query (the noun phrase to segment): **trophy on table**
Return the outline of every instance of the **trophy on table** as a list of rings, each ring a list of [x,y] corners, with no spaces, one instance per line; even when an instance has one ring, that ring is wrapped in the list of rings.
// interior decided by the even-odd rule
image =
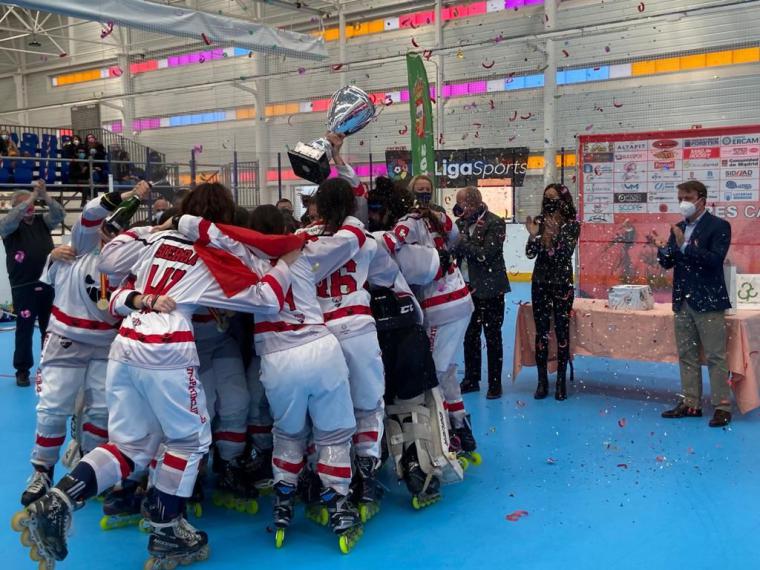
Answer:
[[[369,96],[361,89],[355,86],[345,86],[333,94],[328,109],[328,118],[327,123],[328,131],[338,134],[351,135],[363,129],[375,116],[375,107]],[[330,161],[332,157],[332,144],[324,137],[307,144],[300,142],[293,149],[288,151],[288,156],[292,167],[296,175],[313,183],[319,184],[328,178],[330,173]]]

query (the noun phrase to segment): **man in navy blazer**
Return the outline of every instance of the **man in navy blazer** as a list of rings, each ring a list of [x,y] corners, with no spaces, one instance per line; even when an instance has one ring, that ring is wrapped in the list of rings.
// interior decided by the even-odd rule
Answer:
[[[709,423],[710,427],[723,427],[731,421],[729,374],[726,359],[726,334],[725,311],[731,307],[725,282],[723,265],[731,243],[731,227],[728,222],[716,217],[706,210],[707,188],[700,182],[693,180],[678,185],[679,207],[686,220],[672,226],[668,241],[655,237],[659,263],[665,269],[674,268],[673,285],[673,307],[683,396],[675,408],[661,413],[664,418],[701,417],[702,381],[700,355],[700,346],[704,353],[709,371],[712,403],[715,409],[713,417]]]

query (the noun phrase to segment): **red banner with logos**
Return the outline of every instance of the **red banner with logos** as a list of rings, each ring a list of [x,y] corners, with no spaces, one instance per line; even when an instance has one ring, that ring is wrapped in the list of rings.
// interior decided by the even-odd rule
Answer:
[[[671,225],[683,219],[678,209],[677,186],[687,180],[700,180],[708,189],[708,209],[714,214],[731,222],[733,237],[729,257],[739,273],[760,273],[760,255],[756,254],[760,245],[760,234],[757,223],[760,218],[760,125],[636,133],[579,136],[579,216],[583,223],[579,247],[580,266],[578,284],[582,297],[606,298],[609,287],[620,284],[650,284],[658,302],[668,302],[671,295],[672,273],[660,269],[652,239],[654,233],[667,238]]]

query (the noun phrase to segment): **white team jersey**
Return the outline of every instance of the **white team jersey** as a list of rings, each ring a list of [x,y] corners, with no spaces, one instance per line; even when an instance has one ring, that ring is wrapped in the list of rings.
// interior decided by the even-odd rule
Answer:
[[[282,293],[290,287],[290,271],[283,261],[273,265],[267,260],[258,257],[236,242],[225,248],[255,273],[256,281],[234,295],[227,296],[193,247],[194,242],[200,236],[204,244],[222,241],[221,232],[216,226],[200,218],[186,215],[181,218],[179,232],[169,231],[151,234],[151,228],[136,228],[117,237],[106,246],[101,254],[100,269],[106,271],[123,271],[130,268],[135,277],[131,285],[117,290],[112,297],[110,307],[111,314],[122,314],[126,317],[112,346],[109,358],[142,367],[168,369],[199,365],[191,316],[201,307],[246,311],[258,314],[275,314],[280,311],[284,299]],[[168,314],[153,312],[131,310],[125,303],[134,290],[146,294],[169,295],[177,304],[176,310]],[[186,235],[195,236],[189,240]]]
[[[77,257],[73,263],[54,261],[49,257],[41,279],[55,289],[55,298],[48,327],[51,332],[78,342],[94,346],[109,346],[116,335],[121,318],[113,316],[106,310],[99,310],[96,304],[102,295],[107,301],[125,274],[102,276],[98,269],[100,238],[99,230],[101,223],[109,212],[101,206],[100,198],[95,198],[87,203],[80,218],[73,226],[71,236],[71,246],[75,249]]]
[[[458,229],[449,216],[439,212],[445,236],[440,234],[431,228],[427,219],[416,213],[411,213],[399,220],[393,230],[384,234],[384,242],[389,251],[396,254],[396,260],[409,282],[417,285],[416,292],[425,316],[426,326],[438,326],[470,316],[474,307],[469,291],[460,271],[453,260],[448,270],[444,274],[440,269],[431,282],[424,283],[415,282],[410,276],[419,273],[419,266],[416,260],[417,254],[399,255],[407,244],[422,246],[436,250],[446,249],[458,240]],[[428,262],[424,267],[430,267]]]
[[[317,298],[323,313],[325,323],[329,329],[339,340],[375,331],[375,323],[370,307],[370,294],[366,287],[370,271],[373,275],[373,279],[378,285],[391,286],[399,269],[384,248],[379,248],[372,234],[364,234],[368,237],[355,256],[319,282],[316,287]],[[324,225],[314,224],[297,232],[319,238],[324,235]]]

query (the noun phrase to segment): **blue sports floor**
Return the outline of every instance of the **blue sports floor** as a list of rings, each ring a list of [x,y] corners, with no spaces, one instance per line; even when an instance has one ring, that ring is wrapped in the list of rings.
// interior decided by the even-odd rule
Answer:
[[[274,549],[268,499],[257,516],[249,516],[207,506],[203,518],[195,522],[210,534],[211,557],[197,569],[284,568],[393,568],[562,569],[760,568],[760,412],[738,417],[726,430],[706,427],[712,411],[706,406],[704,419],[661,420],[659,411],[672,404],[679,385],[676,366],[621,362],[585,358],[577,359],[575,383],[566,402],[534,401],[535,369],[524,370],[516,384],[511,384],[512,334],[517,301],[529,297],[528,285],[517,284],[508,299],[505,326],[504,398],[487,402],[483,392],[466,396],[484,463],[468,470],[464,483],[444,488],[444,500],[422,512],[412,510],[406,490],[387,472],[385,480],[389,490],[380,513],[367,525],[365,535],[350,555],[342,556],[331,533],[305,519],[300,510],[281,551]],[[18,500],[29,472],[28,456],[34,433],[34,391],[16,387],[11,376],[12,333],[0,333],[0,405],[4,432],[3,467],[0,471],[0,513],[6,522],[19,507]],[[98,526],[100,504],[94,501],[76,514],[68,559],[59,567],[95,570],[141,569],[146,556],[146,536],[133,528],[102,532]],[[0,537],[5,569],[36,568],[7,522]],[[504,518],[517,510],[529,513],[513,522]]]

